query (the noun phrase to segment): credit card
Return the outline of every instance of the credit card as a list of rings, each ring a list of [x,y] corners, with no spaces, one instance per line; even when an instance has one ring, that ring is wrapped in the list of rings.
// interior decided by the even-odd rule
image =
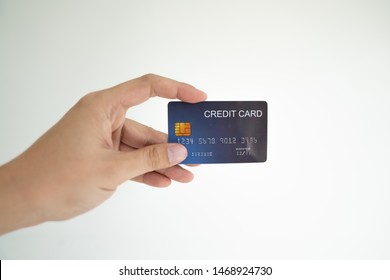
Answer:
[[[261,162],[265,162],[267,158],[267,103],[264,101],[208,101],[193,104],[182,102],[169,102],[168,107],[168,142],[182,144],[187,147],[188,157],[181,163],[190,164],[227,163]]]

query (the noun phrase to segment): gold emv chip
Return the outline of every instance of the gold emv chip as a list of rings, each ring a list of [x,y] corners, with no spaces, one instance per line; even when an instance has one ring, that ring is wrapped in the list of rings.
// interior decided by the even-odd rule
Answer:
[[[175,136],[190,136],[191,134],[191,123],[187,122],[177,122],[179,123],[175,123]]]

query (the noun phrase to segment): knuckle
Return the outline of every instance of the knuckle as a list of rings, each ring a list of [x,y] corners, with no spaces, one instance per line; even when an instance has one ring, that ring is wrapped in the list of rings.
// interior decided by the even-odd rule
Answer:
[[[163,143],[164,141],[161,140],[159,136],[158,138],[157,135],[159,135],[159,131],[158,131],[151,127],[145,125],[143,134],[144,132],[143,138],[145,142],[143,143],[145,147],[150,145]]]
[[[83,106],[87,106],[93,104],[95,102],[98,95],[98,93],[96,92],[92,92],[87,94],[80,99],[77,104]]]
[[[150,146],[146,149],[145,150],[144,155],[145,161],[147,165],[147,169],[150,170],[155,170],[160,169],[164,161],[164,159],[158,147],[154,146]]]
[[[146,74],[142,76],[141,75],[141,79],[146,81],[149,82],[153,80],[157,77],[156,75],[152,73],[147,73],[149,74]]]
[[[158,76],[154,74],[148,73],[138,78],[138,79],[142,85],[143,84],[144,86],[149,88],[151,93],[151,96],[155,96],[156,95],[154,89],[156,81],[158,81]]]

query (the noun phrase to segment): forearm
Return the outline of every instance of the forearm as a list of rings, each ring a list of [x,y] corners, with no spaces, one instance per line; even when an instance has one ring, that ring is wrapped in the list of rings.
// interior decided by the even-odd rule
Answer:
[[[32,208],[30,203],[26,197],[24,190],[26,182],[23,182],[23,174],[17,174],[16,172],[20,159],[16,159],[0,167],[0,235],[4,234],[11,231],[41,223],[41,219]]]

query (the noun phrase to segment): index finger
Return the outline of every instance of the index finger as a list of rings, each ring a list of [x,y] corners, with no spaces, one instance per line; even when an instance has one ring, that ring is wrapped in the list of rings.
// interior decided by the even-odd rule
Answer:
[[[143,76],[123,83],[109,89],[115,96],[122,105],[126,109],[144,102],[151,97],[157,96],[170,99],[178,99],[190,103],[197,103],[206,100],[207,96],[203,91],[197,89],[191,85],[153,74],[148,74]]]

